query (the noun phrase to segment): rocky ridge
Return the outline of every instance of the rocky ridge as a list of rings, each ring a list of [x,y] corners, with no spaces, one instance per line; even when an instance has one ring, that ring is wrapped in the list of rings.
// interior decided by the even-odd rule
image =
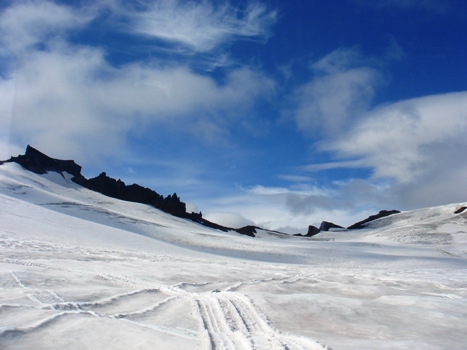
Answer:
[[[256,232],[255,227],[251,226],[246,226],[238,229],[223,226],[209,221],[203,218],[201,213],[187,213],[185,204],[176,193],[165,197],[150,189],[137,184],[127,185],[119,179],[117,180],[110,177],[104,172],[98,176],[87,180],[81,173],[81,166],[76,163],[72,160],[65,160],[55,159],[48,156],[34,148],[28,145],[25,154],[13,157],[5,161],[0,161],[0,165],[9,162],[14,162],[19,164],[27,170],[39,174],[44,174],[48,172],[56,172],[62,174],[66,172],[73,175],[72,181],[86,188],[113,198],[150,205],[165,212],[181,218],[185,218],[205,226],[226,232],[231,231],[235,231],[241,234],[254,237]]]
[[[401,212],[397,210],[381,210],[379,213],[374,215],[370,216],[364,220],[358,222],[348,227],[347,229],[351,230],[356,229],[360,229],[365,228],[366,224],[377,219],[395,214],[397,214]]]
[[[203,218],[201,213],[187,212],[185,204],[176,193],[165,197],[159,194],[155,191],[137,184],[127,185],[120,179],[117,180],[108,176],[104,171],[98,176],[87,180],[81,173],[81,166],[76,163],[72,160],[65,160],[55,159],[48,156],[34,148],[28,145],[25,154],[13,157],[5,161],[0,161],[0,165],[7,162],[14,162],[19,164],[27,170],[39,174],[44,174],[48,172],[56,172],[62,174],[66,172],[73,175],[72,181],[84,187],[107,196],[121,200],[146,204],[150,205],[165,212],[175,216],[193,221],[208,227],[226,232],[230,231],[234,231],[247,236],[255,237],[256,230],[261,228],[249,225],[241,228],[234,228],[223,226],[207,220]],[[307,234],[298,233],[293,236],[311,237],[323,231],[336,230],[346,230],[345,228],[328,221],[323,221],[319,228],[310,224]],[[399,213],[397,210],[382,210],[377,214],[369,217],[348,227],[347,230],[360,229],[365,227],[367,223],[383,217]]]

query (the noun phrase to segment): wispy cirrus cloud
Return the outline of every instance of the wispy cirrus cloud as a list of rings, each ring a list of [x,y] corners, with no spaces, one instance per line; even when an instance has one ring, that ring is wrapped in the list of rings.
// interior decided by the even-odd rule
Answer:
[[[138,6],[127,7],[121,15],[128,24],[128,32],[145,35],[150,38],[154,38],[174,44],[183,46],[196,52],[208,52],[234,40],[249,40],[262,41],[270,37],[272,25],[277,22],[277,11],[268,9],[265,4],[257,2],[250,2],[245,8],[237,8],[226,2],[192,1],[167,0],[145,1],[138,2]]]

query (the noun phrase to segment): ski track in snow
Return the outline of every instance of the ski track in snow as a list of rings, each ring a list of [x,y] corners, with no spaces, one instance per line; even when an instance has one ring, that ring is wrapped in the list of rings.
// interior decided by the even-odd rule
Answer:
[[[31,267],[53,271],[62,271],[72,274],[89,275],[123,287],[134,288],[130,292],[113,295],[104,299],[91,302],[64,301],[54,290],[29,289],[14,272],[5,269],[27,297],[36,303],[36,308],[57,310],[57,313],[31,325],[19,328],[11,327],[0,328],[0,337],[15,333],[28,333],[46,326],[66,316],[79,314],[97,317],[107,317],[127,322],[159,332],[185,338],[204,338],[204,348],[219,349],[301,349],[318,349],[322,348],[319,344],[309,339],[281,334],[251,300],[245,294],[232,292],[241,286],[273,281],[293,282],[303,278],[298,276],[275,278],[257,279],[238,282],[226,287],[222,291],[216,290],[199,293],[189,292],[179,287],[190,283],[179,283],[175,285],[159,285],[117,274],[98,273],[82,269],[72,269],[68,267],[41,263],[20,259],[1,258],[0,263],[4,264]],[[187,298],[193,305],[202,326],[202,332],[152,325],[134,321],[127,318],[153,311],[163,304],[178,298]],[[160,302],[132,312],[124,312],[106,316],[100,314],[99,307],[113,304],[123,298],[134,297],[146,292],[160,292],[168,296]],[[55,250],[63,253],[65,249],[75,252],[79,247],[62,246],[40,241],[18,241],[2,239],[1,245],[15,250],[17,246],[29,250],[48,251]],[[130,252],[111,250],[103,251],[97,250],[84,252],[81,247],[81,252],[119,261],[127,259]],[[14,305],[0,304],[0,308],[11,307],[31,307],[28,305]],[[165,256],[157,258],[167,260],[177,258]],[[207,281],[197,285],[209,285]]]
[[[56,313],[30,325],[22,327],[0,327],[0,338],[13,334],[29,333],[47,326],[69,315],[82,315],[96,317],[106,317],[126,322],[161,333],[183,338],[194,339],[201,338],[203,343],[202,349],[224,350],[239,349],[278,349],[291,350],[324,349],[321,345],[310,339],[283,334],[275,328],[249,297],[244,294],[230,291],[244,284],[259,283],[274,280],[270,278],[263,281],[259,280],[239,282],[227,287],[222,291],[216,290],[200,293],[190,292],[180,289],[179,285],[159,285],[116,274],[109,274],[97,273],[82,269],[74,269],[57,265],[51,265],[18,259],[1,258],[0,264],[16,266],[25,266],[54,271],[62,271],[72,274],[88,275],[99,278],[122,287],[136,288],[128,292],[118,294],[92,302],[66,301],[54,291],[27,287],[13,271],[5,269],[17,285],[21,292],[36,304],[33,308],[56,310]],[[155,310],[162,305],[179,298],[189,299],[202,326],[200,331],[151,325],[143,322],[131,320],[131,316],[138,316]],[[107,316],[100,313],[99,307],[111,305],[123,298],[137,298],[141,293],[160,292],[168,296],[161,301],[132,312],[115,313]],[[10,307],[19,308],[29,308],[32,306],[18,304],[12,305],[0,304],[0,310]],[[294,276],[292,280],[298,279]]]

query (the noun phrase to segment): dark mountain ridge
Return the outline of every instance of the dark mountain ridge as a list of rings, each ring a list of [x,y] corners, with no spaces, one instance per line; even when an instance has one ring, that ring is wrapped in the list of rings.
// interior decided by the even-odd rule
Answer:
[[[397,210],[382,210],[377,214],[369,216],[367,219],[358,222],[348,227],[347,229],[351,230],[356,229],[360,229],[365,228],[366,224],[377,219],[395,214],[397,214],[401,212]]]
[[[75,177],[82,177],[81,172],[81,166],[75,163],[74,160],[61,160],[52,158],[46,155],[34,148],[28,145],[26,149],[26,153],[24,155],[20,155],[16,157],[12,156],[9,160],[1,161],[0,164],[7,162],[14,162],[19,164],[25,169],[38,174],[44,174],[50,171],[52,171],[60,173],[67,172]]]
[[[44,174],[48,172],[56,172],[62,174],[66,172],[73,175],[72,181],[86,188],[110,197],[126,201],[147,204],[177,217],[187,219],[208,227],[226,232],[230,231],[234,231],[247,236],[255,237],[256,230],[261,228],[249,225],[241,228],[234,228],[223,226],[207,220],[203,218],[201,213],[187,212],[185,203],[181,201],[178,195],[174,193],[165,197],[159,194],[155,191],[137,184],[127,185],[119,179],[117,180],[108,176],[104,171],[98,176],[87,180],[81,173],[82,167],[73,160],[65,160],[55,159],[48,156],[34,148],[28,145],[25,154],[13,157],[5,161],[0,161],[0,165],[9,162],[14,162],[20,165],[27,170],[39,174]],[[343,227],[327,221],[323,221],[319,228],[310,225],[308,231],[305,235],[299,233],[294,236],[311,237],[321,232],[333,229],[346,230]],[[387,211],[382,209],[379,213],[352,225],[347,228],[348,230],[364,228],[367,223],[382,217],[398,213],[400,212],[396,210]]]
[[[127,185],[119,179],[117,180],[110,177],[104,172],[98,176],[87,180],[81,173],[81,166],[76,163],[72,160],[62,160],[52,158],[32,147],[28,144],[25,154],[13,157],[5,161],[0,161],[0,165],[9,162],[14,162],[20,165],[27,170],[39,174],[44,174],[48,172],[56,172],[62,174],[66,172],[73,175],[72,181],[86,188],[110,197],[126,201],[147,204],[175,216],[193,221],[205,226],[226,232],[231,231],[235,231],[242,234],[254,237],[256,232],[255,227],[251,226],[247,226],[237,229],[223,226],[209,221],[203,218],[201,213],[186,213],[186,205],[176,193],[165,197],[150,189],[137,184]]]

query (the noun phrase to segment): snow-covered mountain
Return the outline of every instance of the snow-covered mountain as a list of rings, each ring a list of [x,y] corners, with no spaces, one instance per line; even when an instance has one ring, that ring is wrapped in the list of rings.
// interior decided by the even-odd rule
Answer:
[[[71,174],[51,172],[39,175],[25,170],[16,163],[0,164],[0,349],[325,349],[465,349],[467,338],[467,212],[459,210],[467,204],[461,203],[397,214],[373,221],[361,230],[325,232],[310,238],[289,236],[258,230],[257,238],[216,230],[168,214],[148,205],[120,201],[86,189],[71,181]]]

